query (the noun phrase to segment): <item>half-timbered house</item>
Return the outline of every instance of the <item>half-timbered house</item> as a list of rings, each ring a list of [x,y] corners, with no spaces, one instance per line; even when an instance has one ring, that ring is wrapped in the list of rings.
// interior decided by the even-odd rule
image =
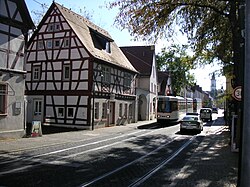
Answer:
[[[25,105],[24,98],[25,82],[26,72],[24,68],[25,62],[25,54],[26,46],[28,39],[28,30],[34,27],[34,25],[31,18],[25,3],[24,0],[1,0],[0,3],[0,138],[11,137],[22,137],[25,133]]]
[[[30,123],[35,120],[39,120],[45,125],[68,127],[72,127],[82,129],[92,129],[100,127],[130,123],[135,121],[136,106],[135,79],[137,72],[116,44],[107,31],[102,29],[80,15],[54,2],[53,2],[40,23],[36,31],[31,38],[28,49],[27,64],[26,93],[28,96],[28,112],[27,121]]]
[[[155,119],[156,111],[155,99],[158,94],[157,87],[157,74],[156,67],[155,46],[153,45],[149,46],[137,46],[121,47],[121,49],[125,55],[129,60],[131,63],[139,73],[139,74],[136,79],[136,83],[138,100],[138,120],[150,120]]]

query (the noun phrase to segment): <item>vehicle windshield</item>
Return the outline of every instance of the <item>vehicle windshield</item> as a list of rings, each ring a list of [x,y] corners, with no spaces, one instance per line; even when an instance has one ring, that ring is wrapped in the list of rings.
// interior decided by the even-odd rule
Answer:
[[[183,121],[197,121],[198,119],[198,117],[190,116],[185,116],[183,119]]]
[[[178,108],[178,106],[177,101],[170,101],[166,99],[159,99],[158,101],[158,105],[157,110],[158,112],[162,112],[169,113],[177,110]]]

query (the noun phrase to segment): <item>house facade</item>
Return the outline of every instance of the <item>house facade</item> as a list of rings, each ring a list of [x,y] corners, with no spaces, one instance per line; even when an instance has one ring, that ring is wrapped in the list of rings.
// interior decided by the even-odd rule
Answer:
[[[28,31],[34,27],[34,25],[31,18],[24,0],[1,0],[0,3],[0,138],[15,138],[22,137],[25,133],[25,103],[24,96],[25,84],[26,72],[24,68],[25,64],[25,56],[26,48],[28,37]]]
[[[155,119],[156,115],[156,98],[158,94],[158,90],[157,89],[158,85],[157,80],[156,61],[155,52],[155,47],[156,46],[153,45],[149,46],[137,46],[121,47],[121,49],[131,63],[139,73],[139,74],[136,79],[136,91],[138,98],[138,120],[150,120]]]
[[[76,13],[54,2],[53,2],[32,37],[29,43],[27,58],[27,65],[26,92],[28,100],[28,109],[27,122],[37,121],[41,121],[43,125],[57,126],[84,129],[93,129],[113,125],[123,125],[128,123],[135,122],[136,105],[135,78],[137,72],[116,44],[107,31],[102,29]]]

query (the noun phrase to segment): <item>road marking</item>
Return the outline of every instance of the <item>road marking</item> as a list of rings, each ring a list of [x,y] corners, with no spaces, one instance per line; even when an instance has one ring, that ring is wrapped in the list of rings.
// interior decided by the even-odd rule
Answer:
[[[0,172],[0,176],[3,175],[11,173],[20,171],[21,170],[39,166],[45,164],[53,164],[56,162],[54,161],[59,161],[68,158],[73,157],[84,154],[90,152],[103,149],[129,140],[139,138],[137,137],[145,136],[154,132],[162,130],[163,129],[156,129],[140,135],[139,136],[135,136],[121,141],[110,144],[103,146],[91,149],[78,153],[73,154],[58,158],[54,160],[49,162],[43,163],[42,159],[37,158],[40,157],[58,153],[61,152],[82,147],[99,143],[106,141],[111,140],[130,135],[136,134],[143,131],[137,131],[132,133],[126,134],[124,134],[120,136],[115,137],[100,141],[94,142],[87,144],[70,148],[60,150],[42,154],[34,156],[28,158],[24,158],[16,159],[13,161],[8,161],[0,163],[0,165],[5,163],[5,164],[14,162],[22,160],[23,161],[32,161],[35,159],[36,162],[40,162],[40,164],[36,164],[32,165],[24,166],[7,171]],[[147,130],[142,130],[145,131]]]
[[[176,139],[178,138],[176,137],[174,138],[170,141],[162,145],[156,149],[155,149],[152,151],[135,160],[117,168],[116,169],[102,175],[88,182],[84,183],[79,186],[83,187],[88,186],[92,184],[97,182],[98,181],[115,173],[129,166],[142,160],[150,155],[151,155],[164,147],[172,142]]]
[[[154,168],[143,176],[137,179],[136,181],[129,185],[129,187],[133,187],[141,185],[141,184],[151,177],[158,171],[167,164],[171,161],[182,152],[185,148],[191,144],[196,137],[197,136],[194,136],[188,140],[188,141],[174,153],[162,162],[159,164]]]

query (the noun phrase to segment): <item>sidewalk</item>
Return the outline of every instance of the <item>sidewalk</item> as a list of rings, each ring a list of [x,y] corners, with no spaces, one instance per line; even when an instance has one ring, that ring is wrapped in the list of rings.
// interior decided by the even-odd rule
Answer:
[[[187,163],[176,177],[174,181],[170,186],[179,187],[233,187],[237,186],[238,164],[238,153],[232,153],[229,144],[229,130],[226,126],[222,131],[220,131],[215,134],[211,134],[207,135],[198,147]]]
[[[135,129],[139,126],[140,126],[151,123],[155,123],[156,121],[157,120],[152,120],[150,121],[140,121],[136,123],[129,124],[125,126],[116,126],[112,127],[98,128],[92,131],[90,130],[79,130],[75,131],[65,132],[52,133],[44,134],[40,137],[18,138],[20,139],[6,139],[0,140],[0,153],[14,152],[16,151],[29,149],[33,149],[37,147],[49,146],[66,143],[81,141],[95,137],[108,135],[112,134],[123,133],[121,132],[127,129]]]

